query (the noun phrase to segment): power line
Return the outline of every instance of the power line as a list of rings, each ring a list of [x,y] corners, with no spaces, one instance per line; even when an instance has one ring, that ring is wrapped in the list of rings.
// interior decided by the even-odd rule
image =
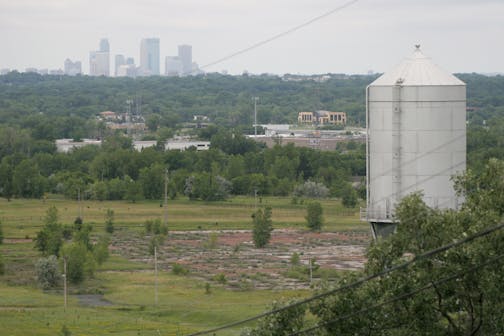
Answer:
[[[425,259],[446,251],[450,249],[470,242],[476,239],[490,234],[503,228],[504,228],[504,223],[503,223],[481,231],[475,234],[465,238],[428,251],[415,257],[411,260],[362,278],[349,284],[318,294],[306,299],[298,301],[280,308],[274,309],[270,311],[259,314],[249,318],[234,322],[215,328],[187,335],[188,336],[197,336],[212,333],[254,321],[272,314],[278,313],[288,309],[320,299],[334,294],[341,291],[358,287],[364,283],[384,276],[395,271],[407,268],[412,264],[420,260]]]
[[[494,258],[490,259],[485,262],[472,267],[464,271],[459,272],[452,275],[430,283],[407,293],[402,294],[394,297],[381,303],[370,306],[357,311],[352,312],[345,315],[340,316],[332,320],[323,322],[316,325],[312,327],[305,329],[299,331],[289,335],[292,336],[296,336],[300,335],[305,334],[318,329],[330,324],[340,321],[349,319],[351,317],[382,307],[386,305],[412,297],[426,290],[449,281],[455,280],[468,273],[473,272],[490,264],[500,260],[504,255],[501,254]]]
[[[248,52],[280,38],[292,33],[305,27],[315,22],[325,18],[342,10],[350,6],[359,1],[360,0],[351,0],[329,11],[311,19],[305,22],[273,36],[255,43],[250,46],[237,51],[230,54],[205,65],[201,66],[201,70],[202,69],[218,64],[235,57]]]

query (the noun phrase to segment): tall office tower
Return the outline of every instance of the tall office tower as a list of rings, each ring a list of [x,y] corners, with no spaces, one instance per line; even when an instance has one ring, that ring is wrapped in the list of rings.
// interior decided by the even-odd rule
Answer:
[[[82,73],[82,65],[80,61],[77,61],[73,62],[69,59],[67,58],[64,63],[64,72],[66,75],[73,76],[77,75]]]
[[[179,45],[178,48],[178,56],[182,64],[182,75],[190,75],[192,72],[192,46],[188,45]]]
[[[121,55],[119,54],[115,56],[115,76],[118,76],[118,71],[119,67],[126,64],[126,63],[124,55]]]
[[[108,39],[104,38],[101,38],[99,46],[100,46],[99,51],[102,52],[110,52],[110,48],[109,44]]]
[[[141,40],[140,57],[140,76],[160,75],[160,42],[158,38],[146,38]]]
[[[98,51],[90,51],[90,76],[110,76],[110,65],[109,44],[108,39],[101,39],[100,42]]]
[[[180,76],[182,73],[182,63],[179,57],[177,56],[167,56],[165,59],[165,75],[168,76]]]
[[[133,65],[135,64],[134,59],[135,58],[129,57],[127,59],[126,57],[126,62],[125,64],[129,65]]]

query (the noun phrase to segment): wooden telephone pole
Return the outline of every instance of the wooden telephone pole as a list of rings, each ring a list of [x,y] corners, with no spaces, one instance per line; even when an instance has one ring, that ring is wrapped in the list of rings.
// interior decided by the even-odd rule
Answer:
[[[164,214],[163,223],[165,227],[167,226],[168,216],[167,208],[168,208],[167,202],[168,192],[168,167],[165,171],[164,182]]]

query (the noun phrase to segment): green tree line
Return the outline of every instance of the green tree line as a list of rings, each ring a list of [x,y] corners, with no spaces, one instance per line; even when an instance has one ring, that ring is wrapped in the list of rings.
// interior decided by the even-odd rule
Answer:
[[[229,194],[240,195],[290,195],[296,186],[311,180],[316,181],[327,187],[329,196],[341,197],[344,192],[350,189],[350,176],[365,176],[365,155],[363,145],[358,145],[355,150],[335,151],[324,152],[308,148],[295,147],[291,145],[274,147],[269,149],[230,130],[220,129],[211,136],[211,149],[207,151],[166,151],[152,147],[138,152],[131,147],[131,140],[121,135],[107,137],[102,146],[87,146],[64,153],[56,152],[54,146],[37,147],[38,140],[30,139],[29,135],[9,127],[0,127],[4,135],[9,134],[10,138],[0,145],[0,151],[3,155],[0,161],[0,195],[4,197],[39,198],[46,193],[58,193],[74,200],[78,197],[100,200],[120,200],[159,199],[163,196],[165,173],[168,168],[169,191],[170,197],[184,196],[208,201],[225,199]]]

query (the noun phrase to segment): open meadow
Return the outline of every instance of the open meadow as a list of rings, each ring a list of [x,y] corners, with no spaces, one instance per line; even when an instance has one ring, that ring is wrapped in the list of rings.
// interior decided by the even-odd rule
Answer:
[[[73,335],[182,335],[242,319],[263,311],[275,300],[287,300],[312,294],[307,266],[310,259],[316,258],[312,284],[335,278],[342,272],[361,268],[364,261],[363,254],[370,238],[367,225],[358,220],[358,209],[344,209],[338,200],[322,200],[325,224],[321,233],[309,232],[305,226],[306,204],[295,203],[289,198],[257,198],[257,206],[270,205],[273,209],[274,230],[270,244],[265,249],[255,249],[251,241],[252,215],[256,205],[254,198],[236,197],[228,201],[207,203],[182,199],[170,200],[168,204],[168,236],[160,246],[158,259],[159,273],[156,281],[153,258],[148,252],[149,235],[145,233],[144,221],[163,217],[163,209],[158,202],[120,202],[71,201],[60,199],[32,200],[0,200],[0,214],[5,240],[0,246],[6,269],[5,275],[0,276],[0,323],[3,335],[56,335],[67,330]],[[94,277],[70,288],[68,308],[64,311],[62,288],[46,291],[37,287],[34,264],[40,256],[32,240],[42,227],[46,210],[53,205],[58,209],[61,224],[71,224],[80,212],[85,223],[93,226],[92,237],[103,233],[106,209],[114,209],[114,230],[111,241],[110,258],[99,267]],[[294,253],[300,256],[299,266],[294,267],[290,261]],[[218,335],[237,335],[240,327],[223,332]],[[174,271],[175,264],[185,271],[178,275]],[[157,282],[157,305],[154,299]]]

